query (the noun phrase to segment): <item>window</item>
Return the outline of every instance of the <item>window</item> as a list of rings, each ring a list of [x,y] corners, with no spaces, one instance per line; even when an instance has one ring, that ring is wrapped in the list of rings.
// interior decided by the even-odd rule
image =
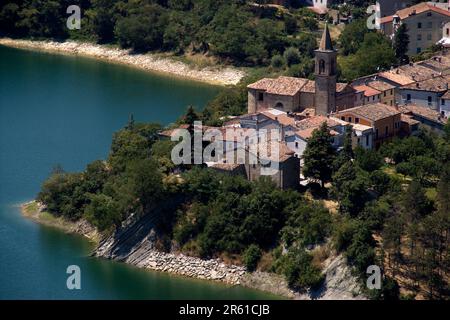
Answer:
[[[427,12],[427,16],[430,16],[428,17],[432,16],[432,12]]]
[[[450,28],[446,28],[446,35],[449,36],[450,34]]]
[[[432,40],[432,34],[428,34],[427,36],[427,40],[430,41]]]
[[[297,149],[299,145],[298,142],[295,142],[295,146]]]
[[[422,35],[421,34],[417,34],[417,41],[421,41],[422,39]]]
[[[378,139],[379,135],[379,131],[377,127],[376,132],[376,139]]]
[[[341,120],[345,121],[345,116],[343,116],[342,115]]]
[[[393,89],[391,89],[390,92],[391,95],[393,95]]]
[[[441,101],[441,105],[443,105],[444,107],[445,103],[445,99],[442,99]]]
[[[385,128],[385,136],[387,137],[389,132],[389,128],[387,125]]]
[[[366,135],[366,146],[369,146],[369,137],[370,136]]]
[[[360,120],[359,118],[355,118],[355,123],[358,124]]]
[[[284,109],[284,107],[282,103],[280,102],[279,102],[275,105],[275,109],[282,110]]]
[[[325,73],[325,62],[322,58],[319,62],[319,74],[321,74]]]
[[[374,97],[373,95],[372,100],[375,101],[375,96]]]
[[[258,95],[258,99],[259,101],[263,101],[264,99],[264,95],[261,91]]]
[[[352,117],[348,117],[348,122],[352,123],[350,122],[352,122]]]
[[[384,97],[386,97],[387,93],[386,95],[386,91],[384,91]]]
[[[417,28],[420,29],[422,28],[422,24],[420,21],[417,25]]]
[[[416,52],[417,53],[421,53],[422,50],[421,47],[417,47]]]
[[[432,97],[430,96],[428,96],[428,105],[430,106],[432,103]]]
[[[411,94],[407,94],[406,100],[409,102],[411,101]]]

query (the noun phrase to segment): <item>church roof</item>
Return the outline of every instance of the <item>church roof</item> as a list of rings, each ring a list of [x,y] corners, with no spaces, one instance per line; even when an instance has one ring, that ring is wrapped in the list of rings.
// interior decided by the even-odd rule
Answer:
[[[334,51],[331,38],[329,31],[328,24],[325,24],[325,27],[318,50],[321,51]]]

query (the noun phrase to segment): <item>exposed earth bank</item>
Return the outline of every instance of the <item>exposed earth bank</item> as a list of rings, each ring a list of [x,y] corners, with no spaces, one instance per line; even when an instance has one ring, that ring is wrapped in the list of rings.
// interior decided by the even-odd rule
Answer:
[[[243,71],[230,67],[214,67],[196,68],[183,62],[168,58],[158,56],[150,53],[142,54],[134,54],[129,50],[99,45],[90,43],[71,41],[60,42],[48,41],[36,41],[5,38],[0,38],[0,45],[17,48],[63,54],[77,55],[94,58],[109,62],[127,65],[143,70],[162,73],[178,77],[207,83],[217,85],[236,85],[246,75]]]

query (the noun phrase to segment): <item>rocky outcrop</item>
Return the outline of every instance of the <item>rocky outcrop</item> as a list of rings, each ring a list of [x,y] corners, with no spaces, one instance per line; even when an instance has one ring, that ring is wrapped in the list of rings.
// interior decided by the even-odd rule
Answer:
[[[164,73],[180,77],[213,84],[224,85],[236,85],[245,76],[245,72],[236,69],[231,67],[215,67],[195,68],[185,63],[168,58],[160,57],[153,54],[134,54],[129,50],[122,49],[103,46],[91,43],[82,43],[74,41],[57,42],[51,41],[39,41],[21,40],[5,38],[0,38],[0,44],[12,47],[50,52],[85,56],[99,59],[114,63],[118,63],[135,67],[144,70]]]
[[[302,293],[290,289],[287,282],[284,277],[272,273],[260,272],[246,273],[241,280],[241,284],[248,287],[270,292],[274,294],[298,300],[361,300],[366,298],[360,294],[361,289],[357,278],[352,275],[350,267],[346,264],[346,260],[343,255],[333,255],[324,262],[324,267],[323,272],[325,279],[321,287],[316,290],[312,290]]]

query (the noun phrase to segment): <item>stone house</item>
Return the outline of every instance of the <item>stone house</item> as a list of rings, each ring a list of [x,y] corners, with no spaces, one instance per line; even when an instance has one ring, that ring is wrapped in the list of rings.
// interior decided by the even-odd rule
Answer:
[[[395,136],[399,136],[401,129],[401,112],[394,107],[379,103],[374,104],[370,104],[345,110],[341,112],[337,113],[336,117],[340,118],[341,120],[356,124],[361,124],[372,128],[374,133],[373,143],[376,149],[383,143],[390,140]]]
[[[420,126],[424,127],[439,134],[443,134],[443,129],[448,120],[448,119],[443,117],[439,112],[426,107],[414,105],[405,105],[398,108],[403,114],[416,121],[420,122]]]
[[[236,150],[233,150],[232,156],[225,154],[224,160],[213,164],[210,167],[221,172],[237,175],[245,176],[250,181],[255,181],[264,176],[270,177],[280,189],[298,188],[300,181],[300,162],[298,158],[294,157],[294,152],[288,148],[286,144],[282,142],[274,143],[278,145],[273,150],[274,144],[268,145],[269,151],[264,154],[252,151],[252,148],[239,146]],[[237,159],[235,155],[244,155],[245,159]],[[225,162],[230,158],[235,157],[233,161],[229,163]]]
[[[446,76],[437,76],[433,78],[403,86],[400,88],[401,100],[403,104],[412,104],[430,108],[439,112],[441,112],[441,106],[443,109],[444,114],[447,108],[447,98],[449,89],[450,75]]]
[[[439,6],[431,3],[419,3],[419,4],[403,9],[396,11],[395,14],[381,18],[380,27],[382,32],[393,39],[395,32],[402,23],[407,25],[410,42],[408,50],[408,55],[414,55],[420,53],[426,49],[439,42],[442,38],[443,28],[450,20],[450,11],[443,9]]]

